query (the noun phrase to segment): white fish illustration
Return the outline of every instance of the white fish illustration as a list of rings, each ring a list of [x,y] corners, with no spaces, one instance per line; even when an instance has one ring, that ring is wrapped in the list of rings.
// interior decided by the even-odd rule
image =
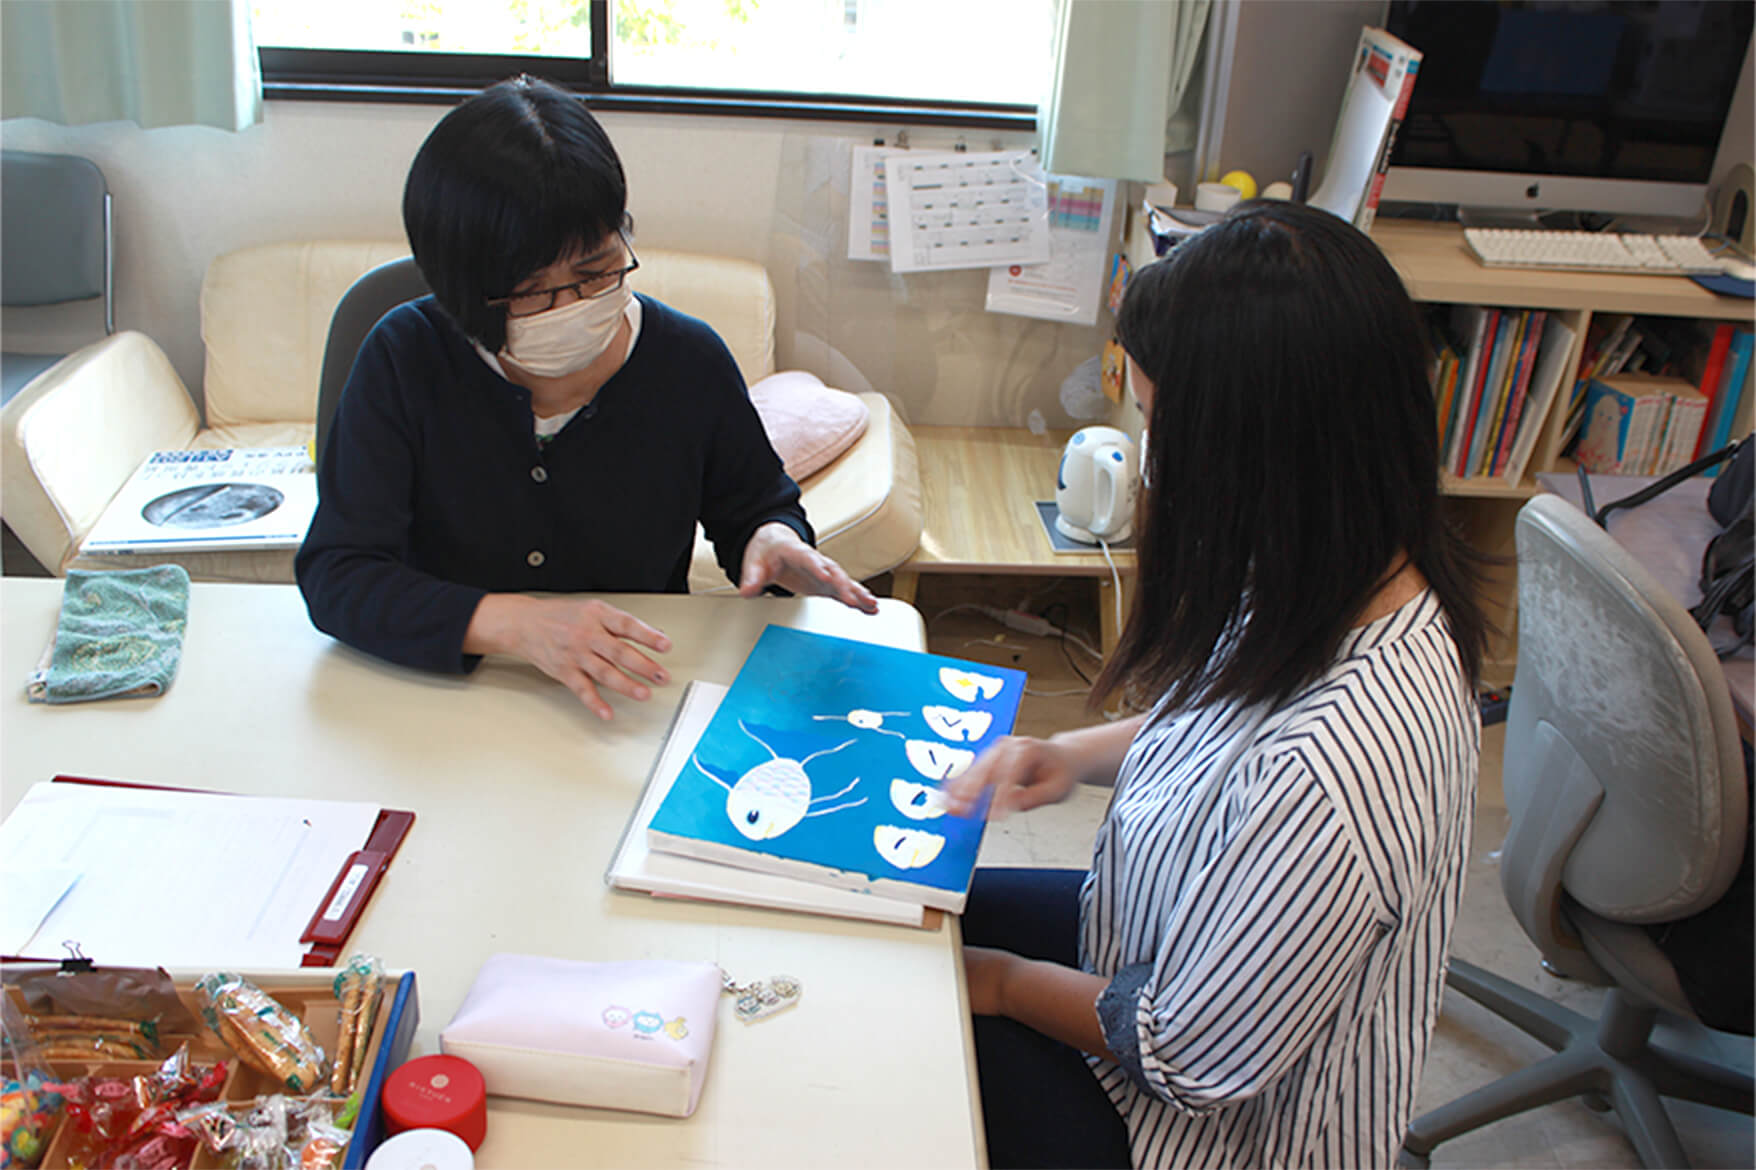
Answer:
[[[906,817],[912,820],[936,819],[947,812],[943,795],[937,788],[897,778],[890,782],[890,798],[894,806]]]
[[[1002,691],[1004,679],[949,667],[942,667],[939,672],[939,680],[949,693],[963,702],[974,702],[979,698],[992,699]]]
[[[930,779],[945,780],[959,775],[971,765],[975,758],[975,752],[965,749],[955,748],[931,741],[905,740],[905,753],[910,763],[922,775]]]
[[[993,718],[992,713],[984,710],[962,710],[948,706],[935,705],[924,707],[921,713],[924,720],[934,733],[947,740],[973,742],[982,738],[990,728]]]
[[[882,727],[885,717],[897,718],[906,716],[909,712],[879,712],[866,709],[853,709],[846,716],[834,715],[814,715],[813,720],[844,720],[854,727],[863,730],[874,730],[903,739],[902,733]]]
[[[932,863],[942,851],[946,839],[941,835],[924,830],[881,824],[874,829],[874,844],[880,856],[891,865],[900,869],[922,868]]]
[[[842,750],[856,742],[851,740],[796,761],[783,758],[739,720],[740,729],[771,753],[771,759],[758,765],[730,784],[706,769],[692,753],[691,760],[695,767],[728,791],[726,809],[728,817],[741,834],[752,840],[765,840],[780,836],[798,824],[801,819],[859,806],[867,802],[865,798],[827,808],[813,808],[816,804],[842,797],[860,782],[858,776],[837,793],[821,797],[812,797],[810,780],[804,766],[814,759]]]

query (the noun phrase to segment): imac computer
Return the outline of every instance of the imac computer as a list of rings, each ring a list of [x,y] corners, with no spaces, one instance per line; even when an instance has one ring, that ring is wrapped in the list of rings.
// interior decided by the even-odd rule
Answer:
[[[1384,27],[1423,52],[1410,104],[1396,140],[1382,194],[1383,203],[1455,206],[1459,218],[1474,222],[1530,220],[1542,212],[1664,217],[1695,233],[1705,225],[1709,183],[1723,150],[1749,160],[1752,144],[1727,141],[1726,125],[1735,100],[1748,101],[1753,5],[1746,0],[1535,0],[1499,3],[1476,0],[1389,0]],[[1732,122],[1747,128],[1748,116]]]

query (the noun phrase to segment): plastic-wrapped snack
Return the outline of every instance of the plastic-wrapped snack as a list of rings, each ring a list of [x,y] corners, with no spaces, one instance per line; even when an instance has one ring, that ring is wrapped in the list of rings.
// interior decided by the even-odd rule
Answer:
[[[332,1123],[332,1098],[295,1098],[277,1094],[257,1099],[248,1109],[227,1109],[223,1107],[204,1107],[183,1111],[177,1120],[202,1138],[203,1144],[232,1170],[330,1170],[338,1164],[352,1133]]]
[[[81,1078],[63,1086],[69,1123],[75,1128],[67,1153],[68,1165],[129,1167],[133,1170],[166,1170],[187,1165],[196,1147],[197,1136],[180,1121],[180,1115],[194,1105],[218,1100],[227,1073],[224,1061],[205,1068],[190,1063],[186,1044],[151,1074],[129,1078],[96,1076]]]
[[[268,1075],[294,1093],[309,1093],[321,1087],[326,1070],[324,1054],[301,1020],[250,981],[238,975],[221,972],[204,976],[195,984],[203,1005],[202,1014],[210,1029],[248,1065]]]
[[[378,957],[356,952],[333,980],[334,995],[340,1001],[337,1048],[330,1084],[331,1091],[339,1095],[348,1094],[355,1086],[363,1068],[382,984],[383,967]]]
[[[30,1170],[40,1164],[63,1104],[22,1015],[8,998],[0,994],[0,1041],[5,1054],[0,1073],[0,1170]]]

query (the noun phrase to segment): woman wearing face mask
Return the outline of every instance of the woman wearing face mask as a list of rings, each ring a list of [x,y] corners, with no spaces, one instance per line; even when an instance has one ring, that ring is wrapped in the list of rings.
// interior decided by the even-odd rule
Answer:
[[[730,352],[706,324],[632,292],[626,276],[636,269],[622,166],[603,129],[573,94],[522,76],[491,87],[443,117],[413,160],[402,207],[413,256],[434,294],[387,313],[364,342],[341,398],[319,468],[320,505],[297,559],[297,577],[315,626],[352,646],[402,665],[447,672],[468,672],[487,652],[519,656],[564,684],[603,719],[612,717],[604,690],[644,700],[668,675],[649,654],[671,648],[664,633],[601,601],[530,593],[686,591],[696,522],[700,521],[741,594],[752,597],[770,586],[831,596],[871,613],[874,597],[817,550],[795,486],[770,446]]]

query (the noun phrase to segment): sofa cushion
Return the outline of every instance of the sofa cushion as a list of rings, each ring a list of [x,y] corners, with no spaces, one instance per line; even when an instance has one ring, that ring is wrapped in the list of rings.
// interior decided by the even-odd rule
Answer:
[[[206,353],[203,387],[208,427],[293,421],[314,424],[321,369],[331,319],[338,302],[355,280],[376,265],[409,254],[403,240],[372,241],[314,241],[270,244],[241,249],[217,257],[208,268],[200,295],[201,331]]]
[[[856,580],[868,580],[905,562],[918,547],[923,521],[920,481],[914,439],[883,394],[868,392],[858,395],[869,411],[869,423],[860,438],[829,466],[800,484],[805,511],[817,534],[819,549],[836,561]],[[712,546],[698,527],[689,580],[692,593],[727,593],[735,590],[718,563]]]
[[[825,386],[816,376],[804,371],[786,371],[766,377],[750,387],[749,393],[769,439],[790,477],[801,482],[833,462],[862,435],[869,422],[869,408],[857,395]]]
[[[774,372],[775,294],[766,269],[750,260],[641,248],[637,239],[634,250],[641,266],[628,279],[633,288],[681,312],[708,322],[726,343],[747,384],[752,384]]]

